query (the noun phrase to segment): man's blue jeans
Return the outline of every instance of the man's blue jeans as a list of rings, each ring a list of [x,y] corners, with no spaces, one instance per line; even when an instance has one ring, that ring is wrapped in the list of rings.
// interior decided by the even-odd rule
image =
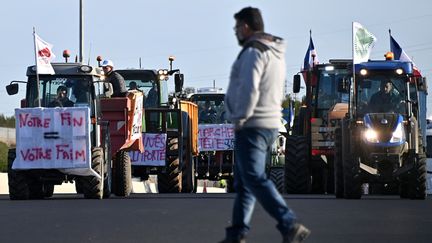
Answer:
[[[232,226],[226,229],[227,238],[235,240],[241,238],[247,234],[250,228],[250,223],[256,200],[260,203],[267,212],[278,222],[277,227],[283,235],[287,234],[293,225],[296,218],[292,210],[289,209],[283,198],[279,193],[272,182],[267,178],[266,171],[266,160],[268,152],[278,133],[278,129],[250,128],[244,128],[235,132],[235,156],[234,187],[237,194],[235,199],[233,211]]]

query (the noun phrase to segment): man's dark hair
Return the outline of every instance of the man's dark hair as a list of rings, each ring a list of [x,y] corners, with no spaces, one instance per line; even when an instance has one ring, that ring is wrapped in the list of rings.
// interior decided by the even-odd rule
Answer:
[[[253,31],[264,31],[264,23],[261,14],[260,10],[257,8],[249,7],[245,7],[247,8],[244,8],[234,15],[234,17],[236,20],[245,22]]]
[[[57,93],[60,92],[65,92],[63,91],[67,92],[67,87],[65,86],[59,86],[57,89]]]

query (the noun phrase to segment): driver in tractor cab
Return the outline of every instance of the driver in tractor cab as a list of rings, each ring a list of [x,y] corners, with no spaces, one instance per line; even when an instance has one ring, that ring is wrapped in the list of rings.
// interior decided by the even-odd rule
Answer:
[[[400,100],[397,96],[393,91],[393,84],[390,79],[389,79],[381,81],[380,90],[374,94],[372,96],[369,103],[370,111],[373,112],[389,112],[396,111],[400,102]]]
[[[49,103],[48,107],[73,107],[75,103],[68,99],[68,92],[66,87],[64,86],[59,86],[57,89],[57,95],[55,99]]]
[[[216,110],[212,107],[210,101],[205,101],[205,103],[203,107],[203,109],[199,114],[199,123],[203,123],[212,124],[216,123],[216,118],[217,114]]]
[[[112,97],[124,97],[127,95],[127,91],[124,78],[118,73],[114,71],[114,65],[112,61],[110,60],[104,60],[102,64],[102,67],[106,77],[106,81],[112,84],[113,88],[113,92]]]

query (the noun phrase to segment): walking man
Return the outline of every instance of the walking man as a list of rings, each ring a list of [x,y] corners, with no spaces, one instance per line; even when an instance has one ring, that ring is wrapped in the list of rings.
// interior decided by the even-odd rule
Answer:
[[[301,242],[311,233],[308,229],[297,222],[293,211],[289,209],[283,198],[278,192],[273,183],[268,179],[265,171],[267,154],[278,133],[281,117],[281,108],[286,71],[285,66],[285,43],[281,38],[273,36],[264,32],[264,25],[259,8],[246,7],[234,15],[235,21],[234,31],[242,50],[233,64],[230,76],[230,81],[226,95],[225,100],[228,117],[235,126],[235,176],[234,187],[237,193],[233,208],[232,225],[226,229],[226,237],[223,243],[236,242],[246,242],[246,236],[250,228],[250,223],[256,199],[263,207],[277,222],[277,227],[283,238],[283,242]]]

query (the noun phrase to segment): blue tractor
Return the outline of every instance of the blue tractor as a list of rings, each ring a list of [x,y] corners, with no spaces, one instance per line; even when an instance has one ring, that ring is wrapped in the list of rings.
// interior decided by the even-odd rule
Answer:
[[[335,131],[335,193],[337,198],[360,199],[363,193],[367,193],[366,187],[374,193],[385,192],[398,193],[401,198],[420,199],[426,199],[426,162],[424,137],[422,133],[426,126],[426,101],[427,87],[426,80],[415,69],[412,63],[391,59],[386,56],[386,60],[376,60],[355,64],[354,68],[355,74],[353,78],[345,79],[339,83],[339,91],[349,93],[349,109],[339,128]]]

